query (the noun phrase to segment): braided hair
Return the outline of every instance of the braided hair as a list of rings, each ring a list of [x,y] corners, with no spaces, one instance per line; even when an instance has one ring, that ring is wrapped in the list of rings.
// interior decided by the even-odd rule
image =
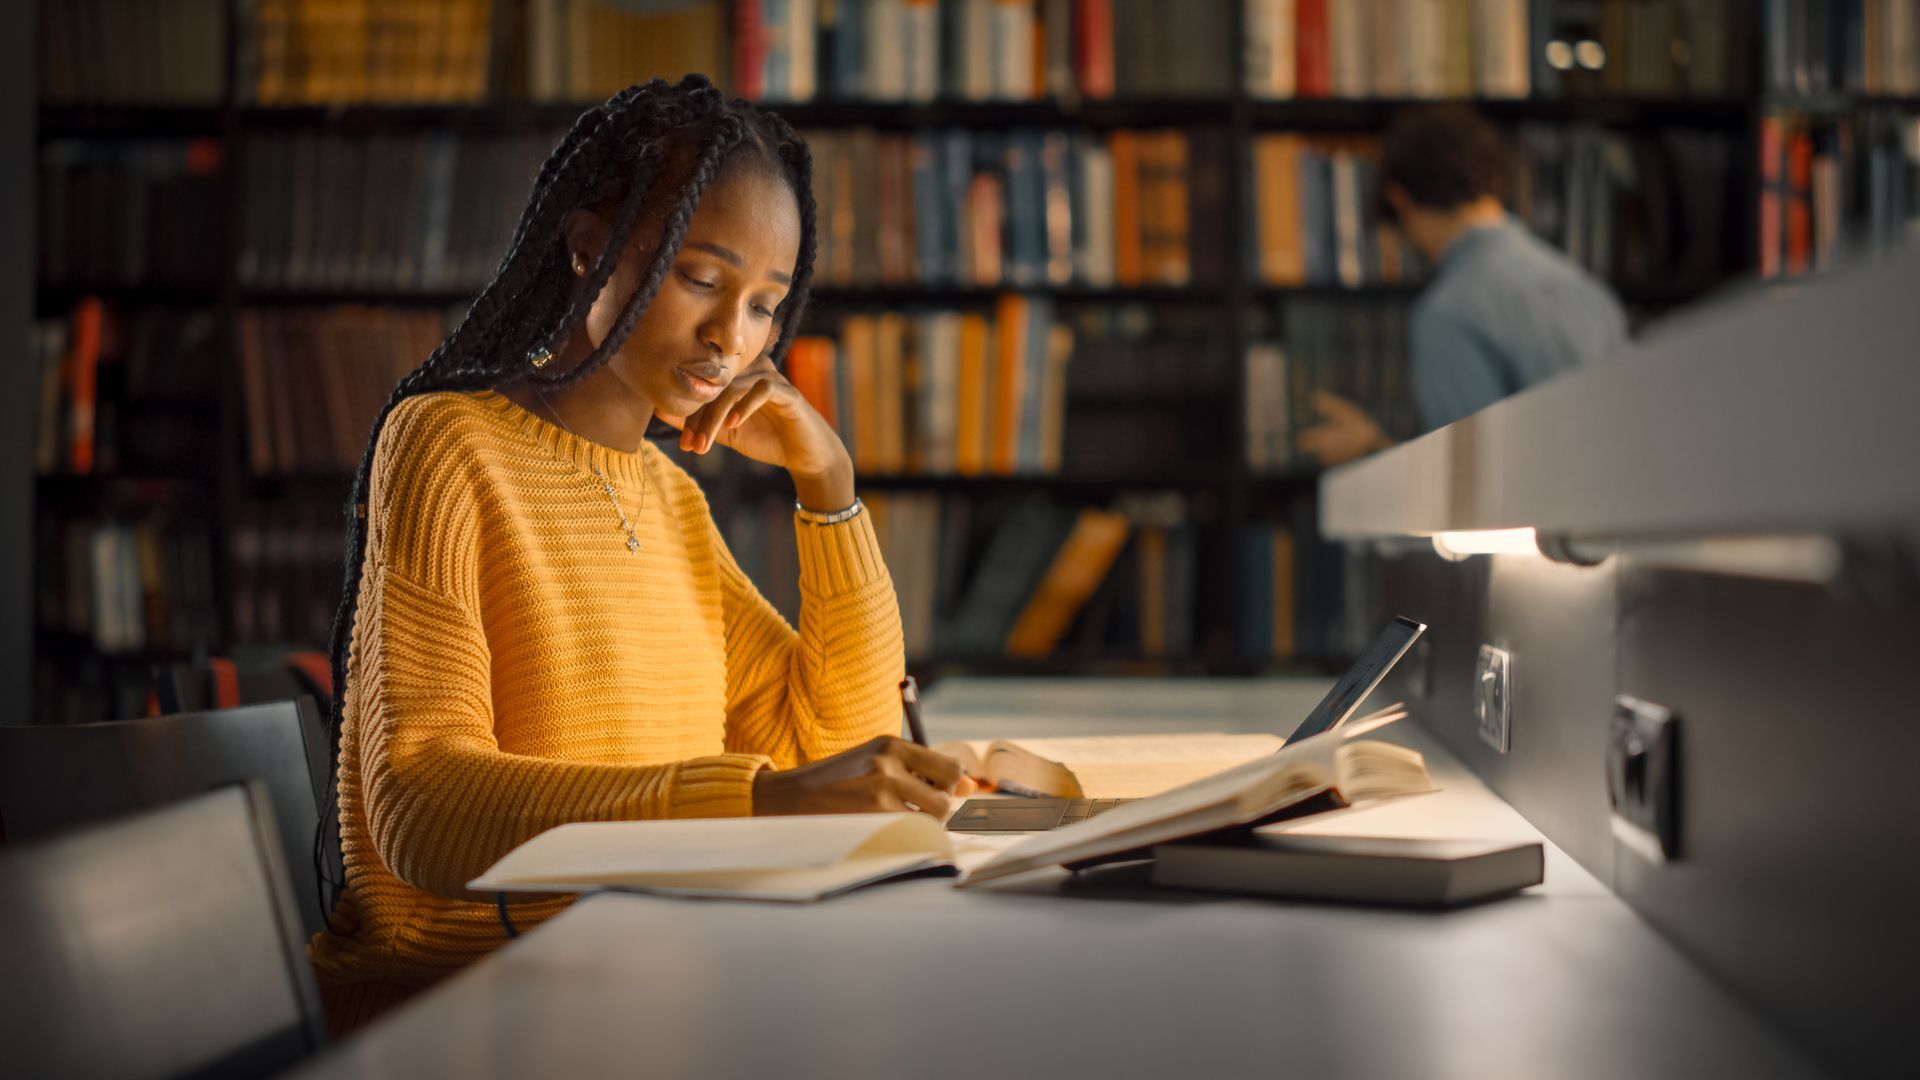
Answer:
[[[816,247],[811,157],[806,145],[784,120],[741,99],[729,99],[701,75],[688,75],[675,85],[659,79],[630,87],[582,114],[541,166],[522,216],[494,276],[474,300],[464,320],[424,362],[398,382],[377,418],[353,479],[346,515],[344,589],[331,629],[329,651],[334,692],[328,718],[330,771],[337,767],[350,645],[355,625],[367,535],[365,516],[369,474],[381,430],[394,409],[407,398],[433,392],[486,390],[522,381],[545,390],[569,386],[596,373],[621,348],[671,269],[701,197],[728,161],[747,153],[785,179],[796,197],[801,229],[799,253],[769,358],[780,371],[808,299]],[[644,275],[599,346],[569,370],[542,373],[529,360],[543,351],[555,352],[572,338],[612,276],[646,206],[664,207],[664,229]],[[590,207],[608,218],[608,237],[589,274],[575,279],[564,227],[571,211]],[[338,810],[332,778],[314,849],[321,880],[334,894],[322,897],[322,910],[331,910],[345,881],[333,879],[326,865],[328,835],[337,835]],[[655,419],[647,434],[663,438],[673,432]],[[678,191],[665,190],[662,177],[684,175]],[[688,153],[692,164],[683,170],[669,166]]]

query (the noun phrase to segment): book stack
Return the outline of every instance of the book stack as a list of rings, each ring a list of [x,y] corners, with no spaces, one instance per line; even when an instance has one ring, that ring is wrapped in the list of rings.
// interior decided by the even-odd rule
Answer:
[[[728,27],[726,6],[713,0],[667,4],[633,4],[610,0],[527,0],[525,18],[525,53],[528,96],[534,101],[570,103],[600,101],[633,84],[658,76],[674,82],[687,73],[706,74],[723,87],[727,81]]]
[[[1117,130],[1105,134],[1018,129],[1008,132],[931,129],[900,135],[855,129],[809,132],[821,233],[815,281],[823,288],[876,285],[1003,287],[1058,285],[1183,286],[1195,280],[1220,281],[1225,275],[1225,241],[1210,212],[1225,197],[1226,154],[1215,133]]]
[[[1914,222],[1920,219],[1920,114],[1879,109],[1849,121],[1779,112],[1762,117],[1760,134],[1759,263],[1763,278],[1794,276],[1829,268],[1845,249],[1893,245],[1914,232]]]
[[[108,655],[161,651],[181,653],[208,647],[217,637],[217,608],[211,535],[205,526],[189,524],[157,512],[134,514],[119,512],[109,515],[80,515],[43,519],[37,523],[36,621],[41,632],[86,642],[96,652]]]
[[[215,138],[110,140],[63,138],[50,140],[41,146],[38,181],[39,279],[43,285],[91,288],[136,284],[209,289],[220,278],[221,192],[223,146]]]
[[[492,0],[438,0],[432,3],[361,0],[253,0],[239,43],[236,79],[241,92],[250,101],[268,106],[357,103],[462,103],[483,101],[489,90],[494,13]]]
[[[819,99],[926,102],[941,100],[968,102],[1097,99],[1117,97],[1219,97],[1227,94],[1230,5],[1163,0],[734,0],[733,68],[742,95],[771,102],[802,102]]]
[[[86,3],[53,0],[36,4],[38,57],[51,61],[36,64],[40,102],[52,105],[89,104],[214,105],[225,93],[226,4],[219,0],[92,0]]]
[[[1768,0],[1763,4],[1766,27],[1765,79],[1768,90],[1781,94],[1819,94],[1839,91],[1881,96],[1920,96],[1920,6],[1909,0]]]
[[[149,308],[128,313],[112,309],[95,298],[84,298],[68,318],[37,321],[33,338],[39,365],[34,464],[38,475],[113,475],[136,465],[144,477],[190,472],[204,467],[208,402],[218,395],[225,356],[222,329],[214,313],[206,310]]]
[[[1248,0],[1245,6],[1245,67],[1247,93],[1259,98],[1524,98],[1530,93],[1529,0]]]
[[[238,276],[244,287],[289,290],[477,291],[490,277],[512,235],[539,165],[554,140],[540,134],[481,135],[443,130],[386,132],[364,135],[304,130],[252,135],[244,145],[246,185]]]
[[[1715,279],[1738,268],[1730,257],[1731,239],[1742,232],[1736,200],[1725,197],[1735,182],[1741,151],[1732,134],[1674,128],[1641,133],[1582,126],[1526,124],[1518,132],[1519,153],[1508,199],[1516,215],[1541,236],[1596,276],[1619,285],[1654,285]]]
[[[1300,454],[1294,444],[1299,434],[1318,420],[1313,403],[1316,391],[1326,391],[1361,405],[1390,436],[1401,440],[1419,432],[1407,373],[1405,305],[1389,298],[1293,297],[1280,304],[1279,319],[1285,330],[1285,342],[1263,341],[1250,346],[1245,357],[1246,460],[1255,473],[1272,473],[1312,467],[1312,459]]]
[[[1060,465],[1065,372],[1074,346],[1069,328],[1055,321],[1052,303],[1044,297],[1006,294],[990,312],[943,311],[846,316],[835,338],[810,337],[796,341],[787,361],[793,381],[842,436],[862,473],[968,475],[1058,472]]]
[[[394,386],[438,347],[457,313],[383,307],[344,307],[320,310],[248,310],[240,312],[238,329],[247,439],[247,465],[251,475],[344,475],[358,468],[373,423]]]
[[[1417,255],[1401,241],[1397,232],[1374,219],[1379,186],[1378,139],[1365,137],[1311,137],[1292,134],[1271,133],[1256,136],[1253,147],[1253,225],[1249,261],[1261,283],[1269,286],[1336,285],[1354,288],[1376,284],[1396,284],[1417,276]]]

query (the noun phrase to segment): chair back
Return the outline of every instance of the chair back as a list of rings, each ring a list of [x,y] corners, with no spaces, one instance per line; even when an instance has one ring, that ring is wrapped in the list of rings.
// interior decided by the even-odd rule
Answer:
[[[258,784],[235,784],[128,817],[0,851],[0,1045],[7,1047],[6,1073],[23,1077],[214,1078],[263,1076],[285,1069],[324,1046],[325,1026],[267,795]]]
[[[300,699],[231,709],[75,725],[0,726],[0,819],[9,842],[26,841],[77,825],[144,810],[237,781],[258,779],[268,792],[301,919],[311,934],[326,925],[312,853],[328,773],[325,722],[311,701]],[[337,855],[330,850],[328,862],[337,868]]]

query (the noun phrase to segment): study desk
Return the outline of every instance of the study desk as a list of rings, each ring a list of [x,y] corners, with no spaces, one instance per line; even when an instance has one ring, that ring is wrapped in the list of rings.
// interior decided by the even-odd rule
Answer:
[[[1792,1077],[1821,1075],[1815,1064],[1707,979],[1590,876],[1548,843],[1547,883],[1520,897],[1442,913],[1281,902],[1150,890],[1138,864],[1073,875],[1052,871],[962,892],[944,878],[893,882],[813,905],[672,900],[623,894],[595,895],[313,1062],[302,1075],[317,1078],[601,1076],[696,1077],[1473,1077]],[[1328,685],[1324,681],[1035,683],[983,680],[943,684],[926,701],[928,727],[935,738],[1159,730],[1265,730],[1303,715]],[[1414,724],[1386,729],[1425,753],[1442,791],[1320,823],[1320,832],[1540,837]]]

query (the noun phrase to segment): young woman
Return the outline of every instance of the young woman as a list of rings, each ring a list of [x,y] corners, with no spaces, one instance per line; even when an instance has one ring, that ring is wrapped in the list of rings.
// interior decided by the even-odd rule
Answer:
[[[898,739],[902,642],[896,600],[842,442],[777,370],[805,306],[815,247],[809,152],[785,123],[692,78],[631,88],[582,116],[543,166],[505,259],[459,329],[392,393],[354,482],[344,597],[333,635],[338,816],[346,880],[327,929],[309,945],[335,1031],[346,1032],[503,942],[506,931],[490,898],[468,895],[463,884],[524,839],[564,822],[917,808],[938,815],[971,786],[953,761]],[[718,445],[788,470],[795,487],[802,609],[796,634],[757,592],[726,550],[697,484],[645,439],[656,418],[677,429],[681,449],[704,454]],[[514,905],[514,924],[532,925],[565,906],[564,898]]]

